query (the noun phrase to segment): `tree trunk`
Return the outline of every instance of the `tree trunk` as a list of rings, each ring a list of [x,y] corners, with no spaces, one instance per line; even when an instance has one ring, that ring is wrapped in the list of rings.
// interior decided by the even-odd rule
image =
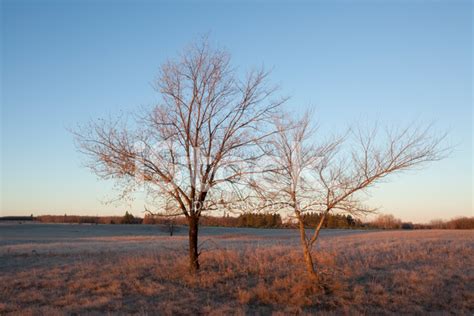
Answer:
[[[189,251],[190,267],[190,271],[194,273],[198,271],[199,269],[199,264],[198,255],[199,257],[198,248],[198,228],[199,218],[194,216],[190,216],[188,219],[189,227]]]
[[[298,218],[299,227],[300,235],[300,240],[303,247],[303,253],[307,271],[309,274],[311,278],[317,278],[317,276],[316,272],[314,268],[313,262],[310,250],[308,245],[308,241],[306,239],[306,234],[304,224],[302,219],[299,215]]]

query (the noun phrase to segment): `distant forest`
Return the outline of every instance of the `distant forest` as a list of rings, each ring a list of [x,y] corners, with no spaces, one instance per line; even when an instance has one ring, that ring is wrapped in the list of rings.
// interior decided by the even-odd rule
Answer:
[[[340,214],[327,214],[322,226],[323,228],[338,229],[474,229],[474,217],[461,217],[446,221],[440,220],[434,220],[427,224],[415,224],[408,222],[403,222],[392,215],[381,215],[372,221],[368,222],[364,222],[350,215]],[[26,219],[44,223],[68,223],[91,224],[144,224],[151,225],[155,224],[168,225],[171,223],[174,225],[187,225],[186,219],[182,216],[175,217],[146,214],[143,218],[134,216],[130,213],[126,212],[124,216],[96,216],[60,215],[45,215],[34,217],[5,217],[0,219],[7,220],[16,220],[21,221]],[[283,221],[279,213],[254,213],[249,212],[234,216],[202,216],[200,220],[200,225],[205,226],[236,227],[263,228],[296,228],[296,223],[290,220]],[[307,213],[303,215],[303,222],[307,228],[314,228],[319,221],[321,214],[316,213]]]

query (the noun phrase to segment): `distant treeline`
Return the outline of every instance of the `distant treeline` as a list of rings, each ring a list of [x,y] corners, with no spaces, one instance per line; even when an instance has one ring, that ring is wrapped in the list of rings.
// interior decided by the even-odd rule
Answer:
[[[403,222],[392,215],[381,215],[372,221],[368,222],[364,222],[350,215],[338,214],[327,214],[321,227],[326,228],[355,229],[474,229],[474,217],[460,217],[450,220],[434,220],[427,224],[414,224],[410,222]],[[46,215],[34,217],[34,220],[45,223],[113,224],[157,224],[168,225],[171,223],[174,225],[187,225],[187,220],[182,216],[175,217],[146,214],[143,218],[135,217],[130,213],[126,212],[124,216],[94,216],[62,215]],[[266,228],[294,228],[296,224],[291,221],[283,221],[279,213],[252,213],[248,212],[235,216],[223,215],[225,216],[212,216],[206,215],[201,217],[200,224],[204,226],[239,227]],[[316,226],[319,222],[321,217],[321,213],[307,213],[303,215],[303,221],[306,227],[311,228]],[[10,217],[10,220],[22,220],[24,217]]]
[[[448,221],[438,220],[431,221],[429,225],[428,224],[429,228],[438,229],[474,229],[474,217],[459,217]]]
[[[8,216],[0,217],[0,221],[33,221],[34,219],[33,215],[29,216]]]
[[[367,224],[371,227],[381,229],[474,229],[474,217],[459,217],[449,220],[433,220],[428,224],[414,224],[410,222],[403,222],[392,215],[380,215],[375,219]]]
[[[143,219],[138,217],[134,217],[131,213],[126,212],[125,216],[90,216],[68,215],[67,214],[61,215],[46,215],[38,216],[34,218],[37,221],[45,223],[68,223],[91,224],[142,224]]]
[[[206,226],[239,227],[262,228],[294,228],[296,224],[290,221],[283,222],[280,214],[274,213],[256,213],[246,212],[236,217],[228,216],[217,217],[215,216],[202,216],[200,220],[201,225]],[[355,219],[349,215],[332,214],[328,214],[325,219],[323,226],[325,228],[359,228],[368,227],[359,220]],[[166,224],[169,222],[170,218],[155,216],[147,214],[142,222],[145,224]],[[303,218],[306,227],[314,227],[319,221],[320,217],[320,213],[306,213]],[[178,224],[186,225],[186,219],[182,217],[179,217],[173,220]]]
[[[327,214],[322,224],[322,228],[367,228],[367,224],[362,223],[359,219],[356,219],[350,215],[338,214]],[[322,214],[314,212],[316,213],[307,213],[303,214],[303,221],[306,227],[310,228],[311,227],[316,227],[319,223],[321,219]]]
[[[203,226],[238,227],[268,228],[280,228],[284,227],[280,214],[273,213],[242,213],[238,217],[228,216],[211,216],[203,215],[200,220],[200,224]],[[187,225],[187,220],[183,217],[174,217],[159,216],[148,214],[146,214],[143,220],[143,224],[167,224],[171,221],[177,224]]]

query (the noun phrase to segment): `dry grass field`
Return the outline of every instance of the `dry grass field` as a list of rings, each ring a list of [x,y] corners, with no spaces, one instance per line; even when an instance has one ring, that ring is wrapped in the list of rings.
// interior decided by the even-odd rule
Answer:
[[[2,225],[0,229],[0,314],[37,315],[76,314],[136,314],[140,315],[201,314],[219,315],[228,314],[312,314],[318,312],[325,314],[473,314],[474,308],[474,231],[381,231],[375,232],[324,230],[315,258],[320,272],[319,283],[310,282],[306,276],[296,232],[289,230],[230,229],[206,228],[202,230],[202,269],[196,278],[189,275],[186,251],[187,239],[184,228],[177,236],[169,237],[155,227],[128,228],[124,226],[50,225]]]

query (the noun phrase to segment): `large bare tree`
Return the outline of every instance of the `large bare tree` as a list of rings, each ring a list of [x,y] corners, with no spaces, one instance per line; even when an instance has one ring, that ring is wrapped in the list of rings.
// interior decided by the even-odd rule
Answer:
[[[374,211],[361,204],[362,193],[391,174],[410,169],[428,162],[441,159],[447,151],[441,147],[444,136],[435,137],[431,127],[412,127],[395,130],[386,130],[386,133],[380,133],[378,129],[356,128],[339,137],[332,137],[324,141],[317,139],[317,129],[311,127],[310,114],[297,121],[276,119],[277,134],[272,137],[270,153],[267,158],[268,171],[256,180],[250,181],[251,185],[260,198],[266,200],[262,207],[272,207],[281,211],[288,210],[297,220],[307,271],[313,277],[318,277],[313,262],[312,249],[318,239],[322,225],[329,212],[343,212],[355,215],[365,214]],[[307,234],[303,218],[304,212],[317,212],[321,214],[320,220],[311,234]]]
[[[272,97],[277,89],[268,83],[268,71],[254,70],[239,78],[238,71],[231,66],[229,53],[212,48],[206,39],[190,46],[178,59],[169,61],[162,66],[155,87],[161,98],[161,102],[152,108],[144,111],[129,125],[120,120],[98,120],[81,127],[75,134],[78,148],[90,158],[88,165],[99,177],[116,180],[122,185],[125,193],[138,186],[143,186],[158,204],[160,200],[172,201],[175,209],[187,218],[189,225],[189,262],[191,271],[199,270],[198,226],[201,213],[223,202],[223,192],[237,186],[252,169],[247,166],[254,164],[261,155],[258,144],[274,132],[269,122],[285,99]]]

